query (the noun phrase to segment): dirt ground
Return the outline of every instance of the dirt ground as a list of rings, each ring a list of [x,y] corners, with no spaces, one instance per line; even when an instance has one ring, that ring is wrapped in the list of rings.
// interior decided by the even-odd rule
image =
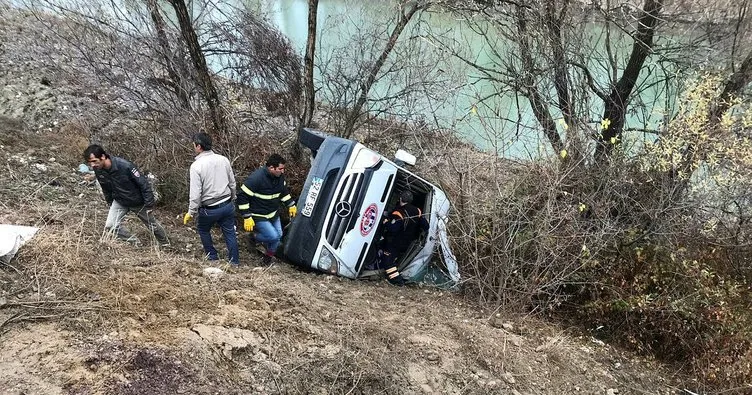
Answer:
[[[428,394],[676,394],[677,375],[668,367],[621,351],[584,334],[532,318],[482,309],[460,292],[420,286],[394,287],[383,281],[357,281],[301,271],[279,260],[272,267],[260,267],[260,255],[241,250],[241,268],[211,276],[204,271],[212,265],[202,258],[196,230],[183,225],[179,211],[156,210],[172,241],[172,247],[161,251],[149,246],[135,247],[100,237],[108,210],[97,187],[84,180],[75,167],[87,136],[65,126],[92,107],[91,100],[56,76],[54,63],[34,61],[33,17],[11,12],[0,4],[0,167],[0,223],[36,226],[42,229],[9,265],[0,265],[0,394],[309,394],[347,393]],[[143,226],[131,217],[126,224],[144,240],[149,240]],[[218,234],[217,246],[224,247]]]
[[[365,393],[646,394],[672,393],[672,374],[660,365],[625,354],[593,338],[570,334],[566,329],[523,317],[479,309],[459,293],[419,286],[395,287],[385,282],[364,282],[300,271],[282,262],[261,268],[259,256],[243,251],[240,269],[214,277],[203,274],[210,262],[201,260],[196,232],[180,223],[176,213],[158,212],[174,243],[169,252],[99,239],[107,209],[96,187],[82,183],[73,170],[45,159],[48,171],[36,173],[38,157],[28,156],[27,171],[21,171],[10,150],[3,150],[1,160],[16,170],[10,181],[17,188],[12,195],[4,195],[0,223],[41,226],[40,234],[22,248],[10,266],[0,267],[0,394]],[[145,238],[143,226],[130,220],[129,226]]]

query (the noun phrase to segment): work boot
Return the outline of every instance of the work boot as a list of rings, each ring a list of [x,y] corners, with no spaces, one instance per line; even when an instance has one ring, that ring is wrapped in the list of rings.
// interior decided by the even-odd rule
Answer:
[[[407,282],[402,276],[398,276],[392,279],[388,279],[388,282],[393,285],[397,285],[399,286],[407,284]]]
[[[273,260],[274,252],[270,251],[267,250],[263,257],[262,258],[262,265],[266,266],[270,266],[273,264]]]

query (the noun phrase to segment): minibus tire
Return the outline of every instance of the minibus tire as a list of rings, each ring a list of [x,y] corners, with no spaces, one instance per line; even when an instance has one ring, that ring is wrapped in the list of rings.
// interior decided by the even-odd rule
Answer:
[[[302,128],[299,133],[299,142],[303,145],[311,150],[311,151],[316,152],[319,148],[327,136],[326,134],[317,130],[312,129],[308,128]]]

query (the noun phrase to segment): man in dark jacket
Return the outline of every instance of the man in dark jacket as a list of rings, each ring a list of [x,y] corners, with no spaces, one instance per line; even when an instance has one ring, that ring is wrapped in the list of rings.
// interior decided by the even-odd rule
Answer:
[[[426,232],[429,230],[429,226],[420,209],[412,205],[413,195],[408,189],[400,193],[399,204],[388,217],[383,220],[384,230],[384,239],[378,253],[379,257],[378,267],[385,270],[388,281],[393,284],[404,284],[405,280],[401,277],[397,267],[399,258],[410,246],[413,241],[418,237],[421,230]]]
[[[243,183],[237,194],[237,202],[239,210],[244,219],[244,230],[248,232],[256,231],[250,235],[251,241],[255,240],[263,243],[266,248],[263,264],[270,264],[282,237],[281,223],[278,210],[282,204],[286,205],[291,218],[297,214],[297,208],[295,202],[292,198],[286,185],[284,174],[286,160],[277,154],[271,154],[266,163],[266,167],[262,167],[254,171]]]
[[[83,153],[84,158],[94,171],[107,203],[110,207],[105,226],[105,231],[115,235],[119,239],[138,245],[140,244],[139,240],[121,225],[124,216],[129,212],[134,212],[154,235],[160,246],[168,246],[169,242],[164,229],[154,217],[153,212],[155,201],[153,192],[150,184],[146,177],[131,163],[124,159],[108,155],[100,145],[90,145]]]

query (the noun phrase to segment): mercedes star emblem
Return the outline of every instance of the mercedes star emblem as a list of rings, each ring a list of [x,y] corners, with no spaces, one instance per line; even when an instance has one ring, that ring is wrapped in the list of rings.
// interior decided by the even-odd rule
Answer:
[[[340,217],[344,218],[350,215],[352,208],[349,202],[345,201],[341,201],[336,204],[335,209],[335,213]]]

